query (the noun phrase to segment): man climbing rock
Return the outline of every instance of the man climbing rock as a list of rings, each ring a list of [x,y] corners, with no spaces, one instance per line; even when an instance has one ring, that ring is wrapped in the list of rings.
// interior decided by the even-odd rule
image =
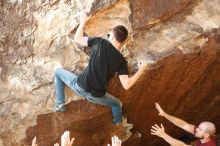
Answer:
[[[128,76],[128,70],[127,63],[125,59],[119,51],[122,43],[126,40],[128,33],[127,29],[121,25],[116,26],[112,30],[108,35],[108,40],[104,39],[100,37],[83,37],[83,31],[84,27],[89,18],[86,13],[82,13],[80,17],[80,24],[76,32],[74,39],[75,42],[83,46],[87,46],[91,48],[91,56],[88,65],[84,71],[78,76],[66,70],[62,69],[57,69],[55,73],[55,86],[56,94],[55,111],[65,111],[65,106],[64,84],[68,85],[74,92],[81,96],[83,96],[89,101],[94,103],[103,105],[111,107],[113,116],[113,123],[118,124],[122,122],[122,105],[121,101],[112,95],[106,92],[106,87],[109,80],[113,77],[116,72],[119,74],[120,81],[123,87],[127,90],[134,85],[134,84],[142,74],[147,66],[143,60],[140,64],[138,71],[131,77]]]

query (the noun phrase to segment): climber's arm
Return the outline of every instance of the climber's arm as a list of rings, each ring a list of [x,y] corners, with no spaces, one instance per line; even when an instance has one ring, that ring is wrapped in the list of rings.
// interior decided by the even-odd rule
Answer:
[[[74,42],[75,42],[83,46],[88,46],[88,37],[84,37],[83,34],[84,27],[86,23],[90,18],[91,16],[88,17],[86,13],[82,13],[80,17],[80,24],[77,29],[76,33],[74,37]]]
[[[127,75],[119,75],[119,78],[122,85],[124,89],[128,90],[130,88],[134,85],[143,73],[147,66],[148,65],[144,62],[142,62],[140,66],[138,71],[131,77],[130,77]]]

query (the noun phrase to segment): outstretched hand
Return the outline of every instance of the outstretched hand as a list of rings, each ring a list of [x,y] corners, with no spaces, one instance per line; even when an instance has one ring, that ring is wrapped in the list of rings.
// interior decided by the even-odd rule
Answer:
[[[61,146],[72,146],[73,143],[75,139],[74,136],[70,141],[70,132],[68,131],[66,131],[62,134],[61,139]]]
[[[158,103],[155,103],[156,109],[157,109],[159,113],[157,114],[164,117],[166,114],[163,109],[162,109]]]
[[[117,136],[113,136],[111,139],[112,141],[112,145],[108,144],[107,146],[121,146],[121,141]]]
[[[152,135],[156,135],[160,137],[161,137],[165,134],[165,130],[162,124],[161,123],[161,127],[160,127],[156,124],[155,123],[153,127],[152,125],[151,133]]]

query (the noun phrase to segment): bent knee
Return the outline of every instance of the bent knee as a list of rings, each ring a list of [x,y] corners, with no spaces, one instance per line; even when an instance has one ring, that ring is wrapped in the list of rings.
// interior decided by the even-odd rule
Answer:
[[[123,104],[120,100],[120,105],[122,108]]]
[[[116,103],[115,101],[114,107],[115,106],[122,108],[122,104],[123,105],[121,101],[119,99]]]
[[[55,71],[55,76],[58,76],[60,73],[61,72],[65,69],[61,68],[57,68]]]

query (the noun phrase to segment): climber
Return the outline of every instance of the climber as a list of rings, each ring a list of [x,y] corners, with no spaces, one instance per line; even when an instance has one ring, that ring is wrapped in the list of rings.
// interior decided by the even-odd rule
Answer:
[[[190,133],[194,134],[196,138],[200,138],[196,141],[195,146],[216,146],[216,144],[214,136],[216,132],[216,128],[214,124],[210,122],[203,122],[198,125],[200,126],[196,126],[188,123],[178,118],[168,114],[164,111],[163,110],[157,102],[156,104],[156,108],[159,112],[159,115],[165,118],[172,123],[177,126]],[[173,138],[166,133],[162,124],[160,128],[156,123],[153,127],[152,125],[151,133],[152,135],[156,135],[162,138],[170,144],[170,145],[175,146],[190,146],[178,140],[174,138]]]
[[[83,30],[86,23],[90,18],[90,15],[89,18],[85,12],[80,15],[80,24],[78,28],[74,37],[74,41],[79,44],[83,46],[87,46],[91,48],[91,56],[88,65],[84,71],[78,76],[66,70],[62,69],[57,69],[55,73],[55,88],[56,92],[55,111],[65,111],[64,84],[68,85],[74,92],[81,96],[83,96],[89,101],[93,103],[99,104],[111,107],[113,116],[113,123],[117,125],[122,122],[122,105],[121,101],[112,95],[106,92],[106,87],[108,82],[114,75],[117,72],[119,75],[120,83],[121,81],[123,87],[127,90],[133,86],[134,84],[142,74],[148,65],[142,61],[141,62],[138,71],[131,77],[128,76],[128,71],[127,62],[120,52],[120,48],[122,43],[126,40],[128,33],[127,29],[121,25],[114,27],[108,35],[108,40],[104,39],[100,37],[83,37]]]

